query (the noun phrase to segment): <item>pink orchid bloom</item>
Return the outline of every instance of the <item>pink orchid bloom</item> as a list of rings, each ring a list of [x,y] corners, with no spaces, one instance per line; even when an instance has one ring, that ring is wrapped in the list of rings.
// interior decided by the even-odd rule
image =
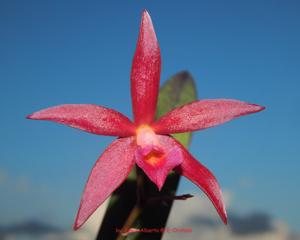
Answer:
[[[134,118],[134,122],[119,112],[105,107],[89,104],[69,104],[52,107],[36,112],[28,116],[29,119],[40,120],[48,120],[56,122],[94,134],[119,137],[111,143],[96,162],[90,174],[84,190],[73,229],[78,229],[92,214],[122,183],[128,176],[135,163],[142,169],[152,182],[156,184],[159,190],[163,187],[165,180],[170,171],[174,170],[190,180],[205,192],[214,205],[223,222],[227,224],[227,215],[221,191],[218,182],[211,172],[194,158],[180,143],[169,134],[201,130],[221,124],[241,116],[261,111],[265,107],[236,100],[226,99],[213,99],[196,101],[177,108],[164,115],[159,120],[154,121],[158,96],[161,65],[161,57],[158,43],[151,19],[147,11],[143,11],[139,35],[135,54],[133,60],[131,74],[131,92]]]

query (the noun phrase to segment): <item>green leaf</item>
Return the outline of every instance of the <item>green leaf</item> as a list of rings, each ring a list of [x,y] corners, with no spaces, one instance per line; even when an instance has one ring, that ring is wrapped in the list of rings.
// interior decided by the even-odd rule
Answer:
[[[122,229],[129,215],[135,206],[137,197],[136,192],[136,183],[137,177],[136,172],[136,168],[134,168],[129,177],[113,194],[110,200],[109,206],[107,210],[100,228],[97,239],[116,239],[117,237],[116,228]],[[164,114],[177,107],[193,101],[197,99],[194,81],[192,77],[186,70],[175,75],[167,81],[165,83],[161,88],[159,93],[156,119],[157,119]],[[143,205],[141,214],[139,216],[131,227],[139,229],[142,228],[153,228],[157,229],[164,228],[166,224],[172,205],[173,201],[157,201],[153,203]],[[149,199],[153,198],[158,199],[163,196],[175,195],[180,177],[178,174],[174,173],[170,174],[167,179],[161,192],[158,191],[156,186],[148,179],[140,169],[138,169],[139,178],[142,182],[142,193],[144,199]],[[135,233],[129,235],[125,240],[158,240],[162,238],[162,233]],[[191,133],[182,133],[172,135],[187,148],[191,140]]]
[[[186,70],[175,75],[164,84],[161,88],[159,93],[157,111],[156,117],[157,119],[166,113],[177,107],[178,107],[196,100],[197,99],[197,95],[196,91],[195,84],[191,75]],[[179,141],[187,148],[189,144],[191,139],[191,133],[172,134]]]

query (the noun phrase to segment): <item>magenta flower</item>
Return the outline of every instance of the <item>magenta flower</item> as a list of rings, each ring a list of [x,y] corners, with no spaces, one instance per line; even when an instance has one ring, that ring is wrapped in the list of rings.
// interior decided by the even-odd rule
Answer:
[[[84,190],[74,226],[76,231],[90,216],[112,193],[128,176],[135,163],[142,169],[152,182],[156,184],[159,190],[163,187],[166,177],[173,169],[190,180],[205,192],[212,202],[224,223],[227,223],[227,216],[221,191],[216,179],[210,171],[200,163],[178,142],[169,134],[201,130],[218,125],[241,116],[261,111],[265,107],[236,100],[222,99],[199,100],[175,109],[161,117],[158,121],[154,121],[158,96],[161,64],[160,51],[155,32],[149,14],[144,10],[142,17],[138,41],[131,72],[131,91],[134,119],[134,123],[122,114],[114,110],[100,106],[89,104],[69,104],[52,107],[34,113],[28,116],[29,119],[54,121],[95,134],[119,137],[111,143],[96,162],[90,174]]]

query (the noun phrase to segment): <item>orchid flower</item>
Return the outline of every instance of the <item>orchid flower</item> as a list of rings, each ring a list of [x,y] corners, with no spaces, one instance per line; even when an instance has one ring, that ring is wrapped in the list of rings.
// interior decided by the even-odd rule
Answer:
[[[83,130],[90,133],[118,137],[106,149],[96,162],[91,171],[83,193],[74,226],[76,231],[92,214],[122,183],[128,176],[135,163],[141,168],[153,183],[161,190],[168,175],[173,169],[187,178],[204,191],[214,205],[223,222],[227,224],[227,215],[221,191],[218,182],[211,172],[199,162],[178,142],[169,134],[188,132],[206,129],[226,122],[241,116],[261,111],[265,107],[236,100],[226,99],[213,99],[196,101],[174,109],[154,122],[159,88],[161,64],[160,50],[151,19],[147,11],[143,11],[137,46],[133,60],[131,74],[131,91],[134,121],[132,121],[118,111],[101,106],[89,104],[69,104],[56,106],[41,110],[28,116],[29,119],[40,120],[49,120]]]

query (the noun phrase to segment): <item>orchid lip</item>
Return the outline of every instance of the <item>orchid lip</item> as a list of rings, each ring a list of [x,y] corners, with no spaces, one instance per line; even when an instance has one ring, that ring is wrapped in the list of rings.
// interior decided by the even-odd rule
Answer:
[[[163,136],[159,135],[154,132],[153,128],[147,125],[142,125],[137,128],[136,133],[136,142],[137,146],[135,154],[135,160],[137,165],[142,169],[152,182],[156,184],[160,191],[163,186],[167,176],[173,168],[181,164],[183,157],[180,149],[175,146],[171,146],[167,136]]]

